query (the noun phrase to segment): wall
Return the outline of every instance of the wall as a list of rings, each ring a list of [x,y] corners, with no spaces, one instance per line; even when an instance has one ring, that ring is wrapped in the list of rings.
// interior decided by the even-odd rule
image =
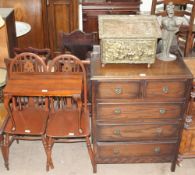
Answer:
[[[142,3],[140,7],[140,11],[147,12],[149,12],[151,9],[152,0],[142,0]]]

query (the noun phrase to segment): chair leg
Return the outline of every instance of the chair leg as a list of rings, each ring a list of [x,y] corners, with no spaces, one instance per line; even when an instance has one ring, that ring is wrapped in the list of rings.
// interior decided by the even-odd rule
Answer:
[[[94,153],[92,149],[91,144],[89,138],[90,137],[86,137],[86,142],[88,151],[90,158],[93,168],[93,173],[96,173],[97,171],[97,166],[95,162]]]
[[[9,134],[6,134],[4,137],[2,148],[2,153],[4,160],[4,164],[7,170],[9,170]]]
[[[193,40],[192,36],[193,38],[192,34],[187,34],[187,36],[184,50],[184,55],[185,57],[189,56],[189,54],[192,50],[192,45],[193,41],[191,40]]]
[[[49,171],[49,165],[47,153],[48,153],[48,147],[47,140],[43,135],[42,137],[42,141],[46,155],[47,159],[46,167],[46,171]]]
[[[49,171],[49,168],[53,169],[54,167],[51,155],[52,153],[52,149],[54,142],[53,138],[49,137],[47,137],[46,140],[46,144],[47,144],[46,148],[47,162],[46,167],[46,171]]]

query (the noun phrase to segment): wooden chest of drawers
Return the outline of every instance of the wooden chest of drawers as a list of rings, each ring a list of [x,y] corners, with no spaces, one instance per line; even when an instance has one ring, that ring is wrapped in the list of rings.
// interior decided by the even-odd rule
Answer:
[[[107,163],[154,162],[172,162],[171,170],[174,171],[176,163],[183,124],[184,116],[189,98],[192,80],[192,75],[186,67],[182,60],[178,59],[172,62],[163,62],[157,59],[155,63],[149,70],[146,65],[114,64],[108,64],[104,67],[101,67],[100,59],[96,58],[93,58],[91,64],[92,96],[92,124],[95,158],[96,164]]]

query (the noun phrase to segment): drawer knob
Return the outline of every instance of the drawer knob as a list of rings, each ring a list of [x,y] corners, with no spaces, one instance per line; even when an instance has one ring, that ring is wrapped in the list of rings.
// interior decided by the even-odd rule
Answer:
[[[160,114],[165,114],[166,112],[166,110],[165,109],[161,109],[159,110]]]
[[[119,95],[120,94],[122,93],[122,88],[115,88],[114,92],[115,90],[115,94]]]
[[[161,150],[160,151],[160,147],[155,147],[154,150],[155,153],[158,154],[159,154]]]
[[[113,152],[114,155],[119,155],[120,153],[120,151],[118,149],[114,149]]]
[[[114,135],[120,136],[119,135],[121,134],[120,129],[116,129],[113,131]]]
[[[121,114],[121,109],[120,108],[116,108],[114,111],[115,114]]]
[[[169,91],[169,90],[168,86],[164,86],[162,89],[163,93],[168,93]]]

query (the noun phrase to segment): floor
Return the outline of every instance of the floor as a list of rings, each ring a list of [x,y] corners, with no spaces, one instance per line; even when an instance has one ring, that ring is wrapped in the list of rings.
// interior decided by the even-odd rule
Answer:
[[[92,170],[85,143],[55,143],[53,150],[53,160],[55,168],[46,173],[45,167],[46,157],[41,142],[37,141],[38,142],[24,141],[20,141],[18,145],[15,141],[11,147],[10,154],[10,170],[8,171],[4,168],[3,161],[2,157],[0,155],[0,175],[93,175]],[[97,171],[97,175],[195,175],[195,159],[189,159],[182,162],[182,167],[177,167],[174,173],[170,172],[170,163],[142,164],[106,164],[98,165]]]

